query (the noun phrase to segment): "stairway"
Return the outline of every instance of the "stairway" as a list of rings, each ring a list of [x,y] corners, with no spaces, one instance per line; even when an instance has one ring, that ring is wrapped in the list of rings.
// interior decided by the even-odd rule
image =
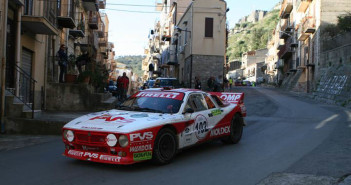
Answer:
[[[30,107],[33,105],[29,103],[27,107],[18,97],[14,96],[11,92],[13,92],[13,89],[9,88],[8,87],[5,91],[5,115],[6,117],[15,118],[30,118],[28,119],[34,118],[40,115],[41,111],[42,110],[34,110],[34,113]],[[33,113],[33,117],[32,115]]]

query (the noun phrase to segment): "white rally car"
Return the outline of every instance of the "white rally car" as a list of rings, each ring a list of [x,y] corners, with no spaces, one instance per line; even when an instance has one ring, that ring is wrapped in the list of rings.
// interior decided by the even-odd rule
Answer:
[[[201,143],[212,139],[219,138],[224,142],[234,144],[240,141],[242,135],[246,110],[243,102],[244,98],[244,93],[229,93],[207,92],[189,89],[182,89],[166,90],[161,89],[157,90],[151,90],[141,91],[133,95],[120,106],[116,109],[112,110],[89,114],[73,120],[66,124],[63,128],[63,141],[65,145],[65,156],[77,159],[104,163],[119,164],[130,164],[152,159],[157,163],[169,163],[180,149]]]

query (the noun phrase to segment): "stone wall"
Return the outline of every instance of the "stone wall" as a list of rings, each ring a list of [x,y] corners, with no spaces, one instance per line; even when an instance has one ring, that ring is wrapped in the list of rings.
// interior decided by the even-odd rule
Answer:
[[[105,94],[99,94],[93,93],[94,91],[93,87],[87,84],[75,84],[49,83],[48,85],[46,97],[46,110],[51,111],[86,111],[97,110],[101,103],[103,101],[109,97],[105,97]]]
[[[193,55],[192,66],[192,83],[192,87],[190,88],[194,88],[195,75],[196,76],[200,78],[202,86],[202,90],[207,90],[207,81],[210,76],[217,77],[222,75],[222,79],[220,79],[222,82],[223,78],[224,62],[224,57],[222,56],[197,55]],[[184,82],[186,86],[189,84],[189,76],[186,75],[190,73],[190,56],[185,62],[185,80]]]

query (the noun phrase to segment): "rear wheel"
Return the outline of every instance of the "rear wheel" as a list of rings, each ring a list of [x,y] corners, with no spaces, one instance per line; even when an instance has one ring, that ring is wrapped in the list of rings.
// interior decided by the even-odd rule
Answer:
[[[153,157],[153,161],[158,164],[166,164],[172,161],[177,151],[177,143],[175,134],[172,130],[168,128],[165,128],[160,130],[156,138],[154,145]]]
[[[230,135],[222,140],[225,143],[230,144],[234,144],[238,143],[241,139],[243,130],[244,121],[242,117],[238,114],[237,114],[232,118],[230,130]]]

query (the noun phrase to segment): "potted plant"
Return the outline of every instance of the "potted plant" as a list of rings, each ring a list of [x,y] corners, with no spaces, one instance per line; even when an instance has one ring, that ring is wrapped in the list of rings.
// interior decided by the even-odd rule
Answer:
[[[89,84],[90,80],[93,75],[93,72],[90,70],[87,70],[83,71],[83,72],[79,74],[78,78],[78,82],[83,82],[81,83]]]
[[[75,64],[76,58],[74,54],[70,54],[68,57],[67,64],[67,72],[65,76],[65,81],[68,83],[72,83],[76,81],[77,77],[77,73],[75,68]]]

